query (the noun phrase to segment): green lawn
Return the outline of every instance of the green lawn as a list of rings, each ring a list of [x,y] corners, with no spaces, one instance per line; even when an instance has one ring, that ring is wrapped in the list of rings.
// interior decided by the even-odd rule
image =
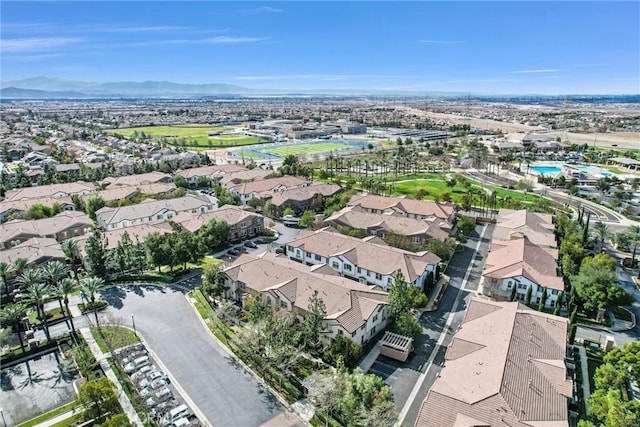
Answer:
[[[113,349],[117,349],[123,347],[139,342],[139,339],[132,330],[124,327],[119,326],[101,325],[99,331],[98,327],[91,327],[91,332],[95,339],[97,344],[102,352],[106,353],[110,351],[107,343],[110,342]]]
[[[67,315],[61,311],[60,307],[56,307],[56,308],[46,311],[47,321],[50,323],[62,319]],[[32,324],[39,325],[42,323],[37,317],[37,311],[32,311],[28,313],[29,322]]]
[[[277,147],[271,147],[263,149],[261,151],[284,156],[291,154],[296,155],[306,155],[330,152],[331,151],[337,151],[353,149],[355,147],[343,144],[331,142],[319,142],[317,143],[307,143]]]
[[[206,137],[210,133],[222,132],[234,128],[228,128],[215,126],[197,125],[177,125],[175,126],[155,126],[113,129],[112,132],[117,133],[127,137],[131,136],[135,131],[139,134],[143,132],[148,135],[159,137],[167,136],[191,138],[194,137]]]
[[[168,142],[173,145],[182,145],[180,139],[184,138],[186,148],[213,148],[249,145],[268,142],[268,138],[260,138],[239,133],[234,132],[235,127],[225,127],[202,125],[178,125],[174,126],[154,126],[114,129],[110,132],[120,134],[126,137],[131,137],[136,131],[138,135],[143,132],[156,140],[166,138]],[[195,140],[196,145],[192,144]]]
[[[73,401],[52,410],[29,420],[17,425],[16,427],[32,427],[38,425],[59,415],[66,412],[73,410],[77,402]]]

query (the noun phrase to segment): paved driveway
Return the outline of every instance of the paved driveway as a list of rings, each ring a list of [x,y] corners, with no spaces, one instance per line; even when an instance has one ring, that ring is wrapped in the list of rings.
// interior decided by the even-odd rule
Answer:
[[[169,371],[174,381],[178,384],[211,424],[218,426],[259,426],[286,411],[279,401],[266,390],[212,339],[185,298],[183,290],[174,288],[134,287],[127,289],[113,287],[104,292],[102,297],[111,303],[106,315],[122,319],[122,324],[131,325],[131,317],[133,313],[137,331],[143,335],[151,349]]]

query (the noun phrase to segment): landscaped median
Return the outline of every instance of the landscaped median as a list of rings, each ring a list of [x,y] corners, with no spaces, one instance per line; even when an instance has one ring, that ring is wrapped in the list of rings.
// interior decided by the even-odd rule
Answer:
[[[69,413],[69,418],[76,418],[76,416],[80,415],[80,411],[74,414],[74,410],[77,405],[76,400],[68,403],[43,414],[22,423],[17,425],[16,427],[33,427],[46,422],[66,413]]]

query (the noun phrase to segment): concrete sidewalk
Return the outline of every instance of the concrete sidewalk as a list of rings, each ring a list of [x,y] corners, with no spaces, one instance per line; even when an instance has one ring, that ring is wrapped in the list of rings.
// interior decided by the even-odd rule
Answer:
[[[70,410],[50,419],[36,425],[36,427],[49,427],[54,425],[62,421],[70,418],[80,412],[74,410]]]
[[[121,407],[131,423],[132,423],[138,427],[144,427],[143,423],[139,417],[136,411],[122,387],[117,377],[111,368],[106,358],[110,356],[102,352],[96,342],[91,333],[89,328],[81,328],[80,331],[91,351],[103,370],[108,379],[115,385]]]

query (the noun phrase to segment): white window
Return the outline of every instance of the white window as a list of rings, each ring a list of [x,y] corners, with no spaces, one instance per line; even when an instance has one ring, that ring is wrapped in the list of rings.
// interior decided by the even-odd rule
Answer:
[[[349,264],[345,264],[344,266],[345,270],[350,271],[352,270],[352,266]]]
[[[507,289],[511,289],[513,284],[513,283],[510,279],[507,284]]]
[[[321,261],[322,257],[321,256],[316,254],[314,257],[316,261]]]
[[[245,283],[240,281],[238,283],[239,290],[240,289],[244,290],[246,287]]]
[[[310,252],[306,251],[305,254],[306,257],[310,258],[312,254]]]
[[[375,276],[377,280],[381,280],[382,279],[382,275],[380,273],[376,273]]]
[[[332,268],[337,269],[339,269],[339,265],[338,262],[334,261],[332,263]]]
[[[343,335],[343,331],[341,329],[337,329],[339,330],[337,331],[338,335]]]
[[[361,273],[361,268],[359,267],[357,267],[357,273]]]
[[[557,290],[552,290],[551,294],[554,295],[558,295],[559,291]]]
[[[374,315],[372,320],[375,324],[376,321],[377,323],[378,315]]]
[[[162,219],[162,215],[160,214],[161,215],[157,215],[156,218],[157,220],[161,220]]]
[[[287,308],[287,303],[285,301],[281,300],[280,303],[280,307],[283,308]]]

